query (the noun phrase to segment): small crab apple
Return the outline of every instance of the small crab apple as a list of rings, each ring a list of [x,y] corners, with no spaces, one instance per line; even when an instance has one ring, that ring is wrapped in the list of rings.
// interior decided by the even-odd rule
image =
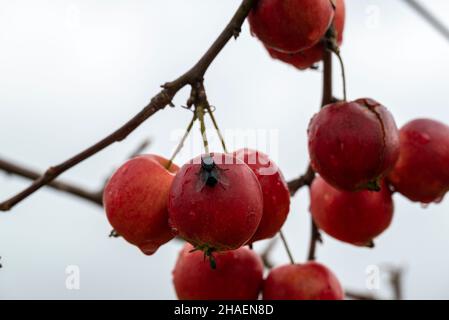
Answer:
[[[312,184],[310,192],[311,198],[310,211],[317,226],[331,236],[341,241],[355,245],[371,247],[374,245],[373,239],[386,230],[391,223],[394,209],[391,192],[385,182],[382,183],[382,189],[378,192],[370,191],[366,190],[357,192],[350,192],[338,190],[330,185],[321,177],[317,177]]]
[[[395,167],[388,177],[395,190],[399,192],[412,201],[425,203],[438,202],[442,200],[444,196],[449,190],[449,127],[441,122],[429,119],[417,119],[406,124],[400,131],[400,157]]]
[[[116,171],[108,182],[103,195],[103,201],[109,222],[117,232],[129,242],[139,247],[143,253],[150,255],[156,252],[159,247],[173,238],[168,222],[168,215],[167,204],[169,191],[178,167],[172,163],[171,168],[165,169],[169,164],[168,160],[155,155],[142,155],[129,160]]]
[[[197,248],[203,250],[209,255],[215,251],[235,250],[245,244],[255,233],[262,218],[263,204],[262,190],[256,176],[246,164],[228,154],[212,153],[195,158],[183,166],[177,174],[174,180],[170,191],[168,207],[170,224],[174,232]]]
[[[304,70],[310,68],[315,64],[322,60],[324,55],[325,45],[322,40],[312,47],[301,51],[297,53],[287,53],[278,51],[269,47],[265,46],[271,57],[274,59],[280,60],[293,66],[301,70]],[[343,36],[345,21],[345,4],[344,0],[337,0],[336,5],[334,21],[335,30],[337,34],[337,43],[339,47],[343,41]]]
[[[173,272],[173,282],[177,295],[180,300],[257,300],[263,284],[263,263],[257,254],[253,251],[245,247],[240,248],[236,250],[217,253],[215,257],[217,265],[216,269],[212,269],[204,258],[204,254],[199,251],[191,252],[195,249],[190,244],[186,244],[182,250],[179,256]]]
[[[326,267],[319,263],[313,262],[309,262],[304,264],[293,264],[281,266],[274,269],[270,272],[264,283],[263,296],[264,300],[344,300],[344,292],[341,285],[335,275]]]
[[[289,212],[290,202],[290,194],[286,183],[281,171],[273,161],[265,154],[259,151],[248,149],[241,149],[233,153],[234,157],[242,161],[249,166],[256,176],[262,189],[263,197],[263,212],[262,219],[256,232],[249,242],[250,243],[260,240],[271,238],[278,233],[285,221]]]
[[[260,0],[251,11],[249,15],[249,21],[252,33],[263,42],[264,46],[283,52],[295,53],[311,47],[320,41],[329,27],[334,16],[334,9],[331,0]]]
[[[308,134],[309,143],[308,144],[312,167],[329,183],[337,188],[348,191],[356,191],[364,189],[379,190],[379,182],[394,167],[399,155],[399,134],[394,119],[388,110],[379,103],[371,99],[359,99],[352,102],[339,102],[325,106],[320,112],[313,117],[309,125]]]

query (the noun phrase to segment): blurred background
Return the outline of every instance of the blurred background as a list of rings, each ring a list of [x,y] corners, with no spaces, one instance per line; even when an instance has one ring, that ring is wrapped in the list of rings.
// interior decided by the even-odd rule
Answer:
[[[59,163],[102,138],[137,113],[159,89],[159,85],[175,78],[192,66],[221,31],[239,4],[240,0],[96,0],[21,0],[11,1],[1,0],[0,5],[0,157],[43,171],[50,165]],[[0,298],[50,299],[174,299],[175,295],[171,282],[171,272],[182,244],[174,241],[164,246],[154,256],[146,257],[122,239],[108,239],[111,228],[99,206],[45,187],[9,212],[0,214]],[[417,117],[430,117],[449,124],[448,82],[449,68],[449,46],[447,41],[401,0],[347,0],[347,24],[342,52],[347,70],[349,99],[370,96],[383,103],[394,115],[399,126]],[[251,36],[245,22],[240,39],[229,43],[207,73],[205,85],[222,130],[230,134],[246,129],[269,134],[269,147],[249,145],[269,152],[278,163],[288,180],[303,174],[308,162],[306,132],[309,119],[318,109],[321,101],[321,72],[313,70],[302,72],[269,58],[259,42]],[[392,297],[387,275],[389,265],[403,268],[404,296],[409,299],[449,299],[449,200],[424,208],[395,194],[396,211],[392,226],[378,239],[374,250],[353,247],[324,236],[324,245],[318,247],[318,259],[333,270],[346,288],[387,298]],[[190,93],[185,89],[174,98],[175,107],[158,113],[120,144],[116,144],[64,174],[61,178],[97,191],[113,169],[120,165],[142,140],[152,138],[152,145],[146,150],[169,158],[192,113],[181,108]],[[291,212],[284,230],[297,262],[306,259],[309,239],[308,191],[304,188],[292,201]],[[29,181],[0,172],[0,196],[2,200],[25,187]],[[426,0],[425,5],[440,19],[449,25],[449,2],[444,0]],[[179,165],[201,152],[198,135],[193,135],[188,146],[176,160]],[[280,243],[271,256],[276,265],[287,263],[288,259]],[[373,291],[368,279],[379,267],[381,280]],[[67,286],[67,280],[74,270],[79,274],[79,288]],[[340,71],[335,65],[335,95],[341,97]],[[209,130],[215,151],[221,150],[213,131]],[[242,146],[241,141],[230,141],[232,149]],[[267,243],[256,243],[255,250],[262,251]]]

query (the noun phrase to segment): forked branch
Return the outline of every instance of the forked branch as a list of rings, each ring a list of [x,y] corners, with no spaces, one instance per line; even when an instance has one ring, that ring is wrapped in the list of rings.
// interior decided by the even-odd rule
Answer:
[[[33,183],[25,189],[4,202],[0,203],[0,211],[7,211],[26,198],[44,186],[52,182],[61,174],[104,149],[112,144],[123,140],[144,122],[158,111],[163,109],[168,105],[172,105],[172,100],[179,90],[188,85],[192,85],[203,79],[207,69],[232,37],[237,37],[240,32],[241,27],[251,9],[258,0],[243,0],[233,17],[223,31],[209,49],[191,69],[177,79],[162,86],[163,89],[155,96],[154,96],[149,104],[130,120],[121,127],[100,141],[76,155],[60,164],[51,167],[42,175],[35,179]]]

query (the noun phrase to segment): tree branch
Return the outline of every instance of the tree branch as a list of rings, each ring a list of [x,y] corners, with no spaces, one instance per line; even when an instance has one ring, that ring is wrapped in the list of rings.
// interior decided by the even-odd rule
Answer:
[[[61,191],[91,202],[99,206],[103,206],[102,201],[102,197],[104,186],[97,192],[87,190],[84,188],[71,183],[60,181],[52,181],[47,184],[47,186],[59,191]],[[41,175],[41,173],[24,166],[11,161],[0,158],[0,170],[1,170],[8,174],[12,174],[24,178],[31,180],[38,179]],[[130,154],[129,158],[132,158],[140,154],[151,144],[151,140],[147,139],[141,142],[135,150]]]
[[[311,218],[311,234],[309,247],[308,254],[308,261],[312,261],[316,260],[316,251],[317,243],[322,243],[322,237],[320,232],[312,216]]]
[[[332,52],[329,50],[325,50],[323,60],[324,67],[323,74],[323,85],[322,108],[333,101],[333,92],[332,69]],[[318,242],[322,242],[322,238],[318,228],[312,216],[311,217],[311,236],[309,249],[308,256],[308,260],[315,260],[316,256],[316,248]]]
[[[289,190],[292,197],[302,188],[306,186],[310,186],[313,181],[315,177],[315,173],[311,166],[309,165],[307,170],[305,174],[304,174],[298,178],[291,181],[287,183],[288,185]]]
[[[89,201],[97,205],[102,206],[102,197],[101,193],[88,191],[81,187],[66,182],[58,181],[53,181],[47,184],[52,188],[78,197]],[[6,160],[0,158],[0,170],[2,170],[9,174],[13,174],[25,178],[32,180],[38,179],[42,175],[34,170],[28,168]]]
[[[403,0],[421,16],[433,27],[447,40],[445,41],[449,41],[449,29],[427,9],[418,1],[416,0]]]
[[[31,185],[19,193],[4,202],[0,203],[0,211],[7,211],[26,198],[44,186],[50,183],[63,173],[114,143],[124,140],[127,136],[158,111],[163,109],[168,105],[172,105],[172,100],[179,90],[188,85],[193,85],[199,81],[201,81],[210,65],[232,37],[236,37],[239,33],[242,25],[254,4],[258,1],[256,0],[243,0],[233,17],[226,27],[209,49],[191,69],[177,79],[162,86],[162,91],[152,98],[151,102],[141,111],[135,116],[121,127],[100,141],[69,159],[55,166],[51,167],[42,175],[35,179]]]

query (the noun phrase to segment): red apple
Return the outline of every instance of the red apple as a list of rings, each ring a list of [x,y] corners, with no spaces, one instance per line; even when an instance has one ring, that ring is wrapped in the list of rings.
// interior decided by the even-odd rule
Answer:
[[[213,154],[200,156],[190,161],[182,167],[174,179],[169,196],[169,220],[174,232],[197,248],[209,253],[216,251],[234,250],[245,244],[255,233],[262,218],[263,204],[263,197],[260,185],[255,175],[247,165],[228,154],[213,153]]]
[[[378,182],[389,173],[394,166],[399,156],[399,134],[394,119],[388,110],[376,101],[369,99],[360,99],[353,102],[339,102],[325,106],[319,113],[314,116],[310,123],[308,131],[309,143],[309,153],[313,168],[329,183],[335,187],[343,190],[354,191],[365,189],[379,190]]]
[[[177,295],[180,300],[257,300],[263,283],[263,265],[261,260],[255,252],[244,247],[237,250],[218,253],[214,256],[217,264],[216,269],[212,269],[204,258],[204,254],[201,251],[191,252],[194,248],[188,243],[183,249],[180,254],[173,273],[173,281]]]
[[[285,221],[289,212],[290,202],[290,195],[289,190],[281,171],[277,166],[268,156],[261,152],[248,149],[242,149],[233,153],[234,157],[242,161],[249,166],[256,176],[261,186],[263,195],[263,212],[262,219],[256,232],[249,242],[250,243],[260,240],[271,238],[278,233]]]
[[[320,41],[328,29],[334,16],[334,9],[330,0],[259,0],[249,15],[249,21],[252,33],[257,37],[268,47],[283,52],[295,53],[311,47]]]
[[[331,236],[341,241],[360,246],[373,246],[373,239],[379,235],[388,228],[392,220],[394,208],[391,193],[386,183],[383,183],[380,192],[366,191],[353,192],[341,191],[333,187],[320,177],[317,177],[311,187],[311,200],[310,211],[317,226]]]
[[[169,164],[167,159],[154,155],[142,155],[128,161],[115,172],[107,184],[103,196],[103,201],[109,222],[118,233],[129,242],[137,246],[147,255],[152,255],[160,246],[173,238],[168,222],[168,215],[167,204],[169,191],[174,177],[174,173],[179,169],[173,163],[168,171],[165,167]]]
[[[324,49],[325,51],[324,43],[321,41],[312,47],[297,53],[289,53],[281,52],[266,46],[265,47],[269,53],[272,58],[280,60],[293,66],[301,70],[304,70],[309,68],[323,59]],[[334,21],[334,25],[337,32],[337,42],[339,46],[342,44],[345,21],[345,4],[344,0],[337,0]]]
[[[342,287],[336,277],[328,268],[321,264],[314,262],[309,262],[304,264],[286,265],[272,269],[264,283],[263,296],[263,300],[344,300],[344,293]]]
[[[442,200],[444,196],[449,190],[449,127],[438,121],[427,119],[417,119],[405,125],[400,131],[400,157],[394,169],[389,176],[389,180],[397,191],[413,201],[425,203],[438,202]]]

